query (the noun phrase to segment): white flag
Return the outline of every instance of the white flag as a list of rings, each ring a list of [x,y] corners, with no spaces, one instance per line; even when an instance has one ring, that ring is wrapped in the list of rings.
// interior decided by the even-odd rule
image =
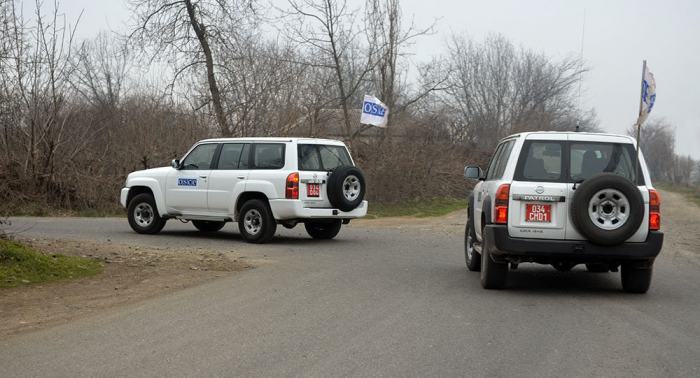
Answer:
[[[654,105],[656,97],[656,86],[654,76],[646,65],[644,65],[643,80],[643,87],[641,99],[641,110],[636,124],[639,125],[643,124],[646,120]]]
[[[386,127],[388,116],[388,110],[387,106],[374,96],[366,95],[365,94],[364,99],[360,123],[372,125],[379,127]]]

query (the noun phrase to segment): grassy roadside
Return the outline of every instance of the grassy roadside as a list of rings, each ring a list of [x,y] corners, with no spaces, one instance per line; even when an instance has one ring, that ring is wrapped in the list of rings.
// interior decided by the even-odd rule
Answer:
[[[397,217],[401,216],[430,217],[442,216],[455,211],[466,209],[468,206],[468,200],[459,200],[451,198],[433,198],[428,200],[402,202],[400,203],[378,203],[370,202],[368,211],[367,218]]]
[[[102,265],[98,260],[55,254],[44,254],[21,243],[0,238],[0,288],[7,288],[40,283],[47,283],[93,276],[102,272]]]
[[[674,185],[666,183],[658,183],[654,185],[655,187],[662,190],[678,193],[683,195],[686,200],[700,206],[700,187],[692,186],[682,186]],[[663,205],[663,197],[662,199],[662,207]]]

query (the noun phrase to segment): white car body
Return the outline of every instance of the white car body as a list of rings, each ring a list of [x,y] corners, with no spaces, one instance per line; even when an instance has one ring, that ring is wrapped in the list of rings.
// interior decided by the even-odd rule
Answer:
[[[509,136],[499,142],[485,175],[479,166],[465,167],[465,177],[478,180],[469,199],[469,218],[465,233],[465,257],[468,269],[482,272],[482,285],[486,288],[504,288],[509,264],[515,269],[522,262],[550,264],[558,270],[568,271],[578,264],[585,264],[591,272],[615,271],[622,266],[623,288],[628,292],[643,293],[648,289],[654,260],[662,248],[664,234],[660,232],[660,198],[652,185],[643,153],[637,151],[635,140],[628,136],[596,133],[562,132],[527,132]]]
[[[199,141],[181,160],[186,165],[189,156],[197,147],[204,146],[199,151],[215,150],[210,166],[204,166],[193,169],[178,165],[181,161],[173,161],[173,166],[137,171],[128,175],[125,187],[121,191],[120,203],[127,209],[132,198],[141,193],[150,193],[153,197],[159,216],[164,219],[176,218],[181,219],[220,222],[237,221],[243,201],[253,198],[264,199],[268,204],[276,223],[292,225],[309,219],[342,220],[347,223],[351,219],[365,216],[367,212],[367,201],[362,200],[356,207],[349,211],[342,211],[331,204],[326,188],[331,172],[327,170],[300,170],[299,146],[329,146],[346,152],[349,166],[354,164],[344,144],[335,140],[308,138],[220,138]],[[252,164],[258,157],[257,151],[263,151],[272,145],[277,153],[282,148],[279,167],[256,169]],[[242,169],[215,167],[219,157],[223,160],[224,148],[238,148],[245,145],[235,164],[244,164],[244,159],[250,159],[250,164]],[[298,198],[286,198],[287,177],[294,173],[298,173]],[[308,185],[317,184],[320,189],[316,196],[309,196]]]

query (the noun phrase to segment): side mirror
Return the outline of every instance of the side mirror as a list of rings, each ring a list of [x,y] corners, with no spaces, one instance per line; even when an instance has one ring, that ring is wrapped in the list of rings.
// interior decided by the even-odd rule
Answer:
[[[180,169],[180,161],[177,159],[173,159],[171,162],[171,166],[176,169]]]
[[[478,180],[482,180],[484,179],[483,174],[483,172],[481,168],[477,166],[466,166],[464,172],[465,178],[470,179]]]

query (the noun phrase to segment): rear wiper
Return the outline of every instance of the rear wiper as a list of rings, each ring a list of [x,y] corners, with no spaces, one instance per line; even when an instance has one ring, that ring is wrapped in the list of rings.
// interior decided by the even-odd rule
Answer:
[[[572,190],[576,190],[576,186],[577,184],[581,184],[585,179],[586,178],[584,178],[576,180],[572,188]]]

